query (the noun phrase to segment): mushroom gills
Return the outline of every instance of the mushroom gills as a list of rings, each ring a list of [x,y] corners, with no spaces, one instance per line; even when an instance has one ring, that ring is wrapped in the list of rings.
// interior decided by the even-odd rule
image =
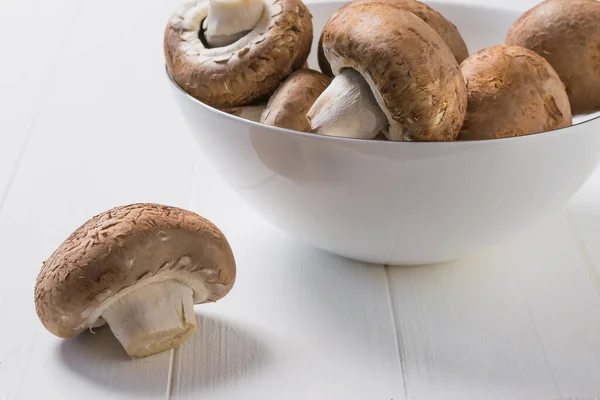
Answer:
[[[247,34],[254,28],[261,18],[265,8],[263,0],[210,0],[209,3],[208,15],[201,25],[206,43],[211,47],[223,47],[232,44]]]
[[[125,295],[108,306],[101,316],[109,325],[113,333],[130,356],[136,358],[144,357],[174,348],[184,342],[196,332],[197,326],[194,311],[193,291],[189,286],[173,280],[162,282],[151,283]]]
[[[306,116],[310,122],[312,131],[323,135],[367,139],[373,139],[380,133],[387,129],[388,123],[387,117],[380,107],[368,83],[358,71],[346,67],[338,74],[324,92],[317,99]]]

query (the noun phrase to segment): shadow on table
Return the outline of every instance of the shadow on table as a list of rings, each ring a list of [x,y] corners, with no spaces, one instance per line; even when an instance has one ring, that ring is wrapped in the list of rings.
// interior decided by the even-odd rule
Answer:
[[[167,390],[171,351],[140,359],[131,359],[106,325],[92,332],[87,331],[72,339],[64,340],[58,348],[60,359],[73,373],[106,389],[143,398],[164,398]],[[216,386],[215,382],[221,385],[247,374],[266,360],[263,346],[253,337],[237,327],[233,327],[227,322],[210,317],[197,315],[198,323],[198,332],[178,349],[174,358],[173,391],[202,389]]]
[[[198,321],[198,334],[175,351],[172,394],[193,396],[205,391],[215,391],[226,388],[234,382],[237,387],[244,382],[258,376],[260,371],[269,363],[271,356],[265,344],[255,334],[240,326],[213,316],[197,315]]]
[[[167,385],[170,356],[170,351],[142,359],[134,359],[130,358],[112,333],[109,327],[105,326],[95,329],[93,333],[89,331],[84,332],[74,338],[62,341],[60,347],[58,348],[60,359],[72,373],[101,387],[106,390],[138,396],[144,398],[164,397]]]

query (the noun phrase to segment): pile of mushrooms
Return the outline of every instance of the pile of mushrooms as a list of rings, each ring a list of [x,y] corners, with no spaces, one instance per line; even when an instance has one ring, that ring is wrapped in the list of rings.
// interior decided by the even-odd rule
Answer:
[[[221,231],[208,220],[190,211],[158,204],[133,204],[108,210],[90,219],[71,234],[44,263],[35,283],[35,306],[39,318],[48,331],[61,338],[71,338],[86,330],[108,325],[127,353],[134,358],[150,356],[176,347],[188,340],[198,329],[193,305],[214,302],[226,296],[235,284],[236,266],[230,245]]]
[[[213,107],[246,119],[277,127],[323,135],[373,140],[406,141],[446,141],[502,138],[550,131],[571,125],[573,115],[600,110],[600,2],[593,0],[546,0],[524,14],[510,29],[505,42],[470,54],[457,27],[436,10],[416,0],[353,0],[338,9],[319,33],[318,62],[320,71],[311,69],[306,64],[313,38],[312,16],[301,0],[187,0],[171,18],[166,28],[164,44],[168,72],[176,83],[191,96]]]

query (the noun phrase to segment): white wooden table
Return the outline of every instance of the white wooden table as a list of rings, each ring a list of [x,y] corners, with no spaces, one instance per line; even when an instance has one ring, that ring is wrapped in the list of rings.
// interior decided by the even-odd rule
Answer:
[[[139,398],[207,399],[512,400],[600,399],[600,171],[563,211],[506,243],[457,263],[431,267],[393,268],[348,261],[299,244],[263,222],[219,178],[201,154],[177,110],[164,75],[162,45],[163,27],[177,0],[52,0],[0,0],[0,342],[0,399],[116,399]],[[107,328],[64,341],[49,334],[37,319],[33,303],[33,286],[42,262],[69,233],[91,216],[116,205],[135,202],[157,202],[191,209],[215,222],[228,236],[238,261],[238,279],[232,293],[220,302],[196,308],[200,332],[179,349],[141,360],[130,360]],[[497,0],[502,5],[524,9],[537,1]]]

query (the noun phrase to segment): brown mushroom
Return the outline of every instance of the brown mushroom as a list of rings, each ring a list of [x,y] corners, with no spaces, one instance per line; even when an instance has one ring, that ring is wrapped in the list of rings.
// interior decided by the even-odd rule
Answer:
[[[411,12],[420,18],[430,26],[438,33],[450,48],[456,59],[459,64],[469,56],[468,48],[456,26],[437,11],[431,7],[417,0],[354,0],[341,8],[351,6],[356,4],[378,2],[390,4],[401,8],[406,11]],[[329,76],[333,76],[330,66],[324,55],[322,45],[323,37],[321,33],[321,37],[318,44],[318,60],[321,71]]]
[[[478,140],[519,136],[551,130],[571,125],[572,117],[568,97],[564,85],[554,70],[546,60],[532,51],[518,46],[498,45],[477,52],[462,63],[461,69],[467,81],[468,103],[467,114],[458,140]]]
[[[312,130],[320,134],[371,139],[383,131],[390,141],[442,141],[455,140],[463,121],[466,109],[466,91],[465,82],[455,58],[447,45],[433,29],[421,19],[411,13],[389,4],[376,2],[343,7],[330,19],[323,31],[323,51],[336,77],[313,105],[308,114]]]
[[[265,102],[287,76],[304,65],[308,57],[312,41],[312,22],[310,12],[301,0],[186,0],[179,10],[174,13],[167,25],[164,37],[164,49],[168,72],[175,82],[190,95],[211,106],[223,109]]]
[[[573,114],[580,114],[600,110],[600,2],[593,0],[547,0],[526,12],[512,26],[506,38],[506,43],[527,48],[537,53],[548,61],[556,71],[566,86]]]
[[[306,116],[308,111],[315,101],[331,82],[330,78],[319,72],[307,69],[303,69],[295,72],[287,78],[277,91],[272,95],[263,114],[260,122],[265,124],[298,131],[311,132],[310,124]]]
[[[37,313],[42,323],[50,332],[59,337],[70,338],[85,330],[107,324],[130,356],[144,357],[170,349],[184,342],[196,332],[195,304],[218,301],[230,291],[235,281],[236,269],[233,253],[223,233],[213,224],[197,214],[178,208],[154,204],[132,204],[111,209],[92,218],[72,233],[44,263],[35,284],[35,304]]]

